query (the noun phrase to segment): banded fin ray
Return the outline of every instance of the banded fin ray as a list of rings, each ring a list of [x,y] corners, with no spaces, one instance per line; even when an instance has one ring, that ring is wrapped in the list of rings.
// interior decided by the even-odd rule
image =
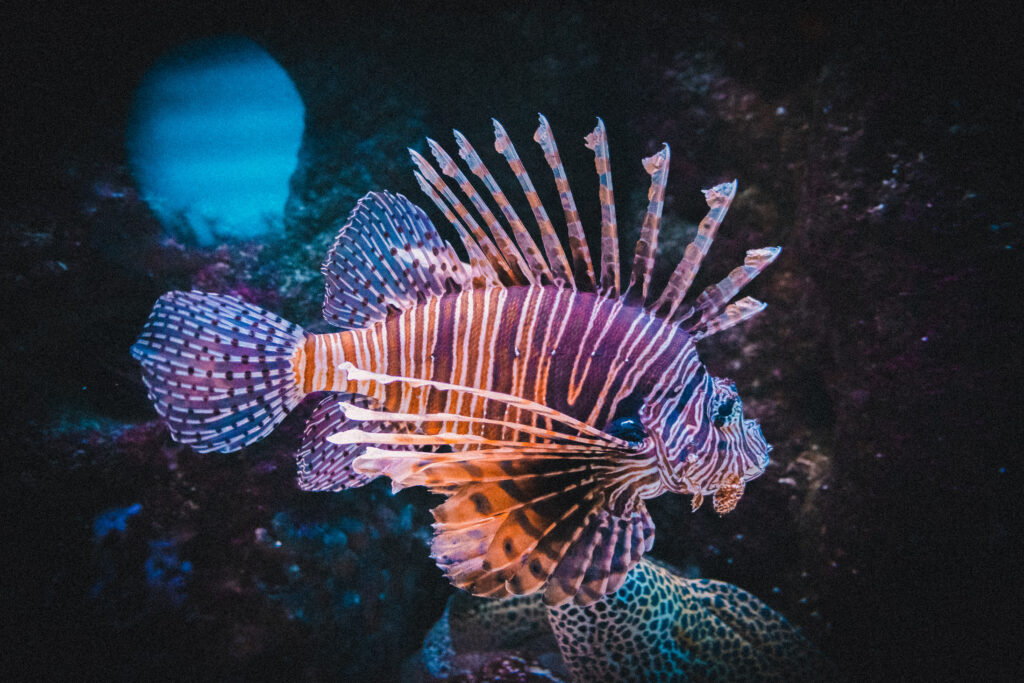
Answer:
[[[598,117],[596,127],[585,139],[586,147],[595,153],[595,166],[599,179],[599,198],[601,206],[601,252],[600,291],[605,297],[614,298],[619,296],[620,286],[619,246],[608,142],[604,122]]]
[[[475,188],[450,155],[434,140],[427,138],[428,145],[443,174],[454,179],[463,193],[470,201],[487,226],[511,270],[514,284],[526,285],[534,282],[533,274],[519,250]]]
[[[511,227],[520,250],[531,271],[536,282],[541,283],[554,283],[554,278],[534,240],[509,202],[506,196],[469,141],[456,129],[453,133],[459,149],[459,156],[468,164],[470,171],[482,181],[494,200],[506,221]]]
[[[660,222],[663,211],[670,159],[670,147],[665,143],[660,151],[642,161],[644,169],[651,177],[651,184],[648,194],[649,205],[643,223],[641,233],[636,245],[632,274],[626,296],[628,302],[644,304],[647,298],[657,247]]]
[[[616,586],[650,545],[654,528],[639,497],[644,489],[659,478],[653,456],[639,454],[634,445],[548,407],[515,396],[435,381],[382,375],[342,364],[350,379],[464,392],[521,409],[504,419],[448,413],[399,413],[358,405],[341,405],[353,427],[326,437],[335,446],[364,448],[351,461],[354,471],[366,477],[388,475],[396,489],[420,484],[449,498],[433,511],[436,519],[433,555],[455,584],[475,594],[497,597],[543,590],[567,556],[571,563],[559,571],[560,583],[550,593],[550,599],[565,600],[575,597],[582,605],[601,596],[608,585]],[[461,425],[506,427],[515,437],[492,437],[457,429]],[[535,425],[530,414],[549,419],[558,429]],[[443,424],[445,431],[427,429],[430,424]],[[391,425],[393,429],[377,427],[366,429],[361,425]],[[454,452],[437,452],[439,446],[450,446]]]
[[[408,149],[410,155],[419,171],[415,175],[423,192],[427,194],[455,228],[470,254],[471,266],[493,275],[495,280],[502,275],[505,282],[510,284],[515,280],[511,269],[490,238],[482,229],[459,199],[454,195],[445,183],[424,157],[414,150]]]
[[[766,308],[767,304],[751,297],[745,297],[727,306],[723,312],[707,322],[704,329],[695,331],[693,336],[696,341],[711,335],[729,328],[754,316]]]
[[[723,183],[703,192],[710,210],[698,225],[698,232],[694,239],[686,248],[682,259],[672,274],[668,283],[652,308],[657,314],[670,319],[678,319],[677,312],[688,312],[689,309],[681,306],[706,254],[707,254],[721,224],[736,194],[737,183],[734,179],[731,183]]]
[[[687,323],[687,329],[693,332],[702,331],[715,316],[724,304],[731,300],[739,290],[747,284],[776,259],[781,251],[779,246],[748,251],[743,265],[733,269],[728,276],[717,283],[706,288],[697,299],[694,308],[694,314],[698,316],[696,320]],[[763,303],[760,309],[755,310],[751,307],[745,305],[749,317],[764,308]]]
[[[653,525],[634,489],[632,480],[650,472],[651,463],[638,467],[633,455],[622,450],[592,447],[585,452],[565,452],[564,448],[554,444],[516,449],[484,449],[453,453],[403,453],[376,447],[369,448],[353,462],[358,472],[389,475],[397,487],[422,485],[448,498],[433,511],[436,522],[431,554],[455,585],[480,596],[501,597],[544,590],[548,602],[563,602],[572,598],[585,605],[603,595],[601,586],[618,584],[653,541]]]
[[[703,190],[709,209],[659,297],[653,298],[649,290],[656,260],[671,156],[668,145],[641,162],[650,179],[647,209],[636,245],[628,284],[623,292],[620,279],[619,242],[608,142],[604,123],[599,117],[593,131],[585,137],[585,146],[593,151],[601,208],[601,253],[599,273],[595,274],[582,224],[549,121],[541,114],[534,136],[551,171],[564,215],[572,260],[570,265],[551,220],[517,150],[503,126],[494,119],[495,150],[505,158],[521,186],[540,231],[540,244],[535,241],[472,145],[460,132],[454,131],[461,158],[468,164],[471,173],[483,182],[515,237],[515,244],[458,164],[435,140],[427,139],[428,145],[442,172],[438,173],[422,156],[411,150],[421,187],[456,229],[470,255],[473,287],[492,286],[498,278],[504,286],[539,284],[599,292],[604,298],[622,299],[627,306],[640,306],[702,338],[749,318],[765,307],[748,298],[718,314],[734,295],[778,256],[778,246],[749,251],[745,263],[716,285],[705,290],[693,304],[684,303],[689,289],[737,192],[736,180]],[[453,179],[490,231],[489,236],[442,179],[441,174]],[[480,274],[491,269],[489,278]]]
[[[542,114],[538,114],[539,124],[533,139],[541,146],[545,159],[552,171],[565,217],[568,233],[570,248],[573,258],[576,287],[582,291],[595,291],[596,284],[592,262],[586,238],[575,202],[558,150],[551,128],[547,120]]]
[[[445,292],[473,286],[474,271],[460,260],[452,247],[443,240],[423,211],[401,195],[371,192],[360,199],[329,250],[321,269],[326,278],[326,290],[323,308],[324,320],[341,329],[357,329],[386,318],[389,308],[403,310],[414,306],[425,297],[441,295]]]
[[[397,384],[405,388],[421,388],[428,387],[442,391],[454,391],[481,399],[496,401],[518,409],[519,411],[545,418],[583,435],[597,438],[610,448],[628,448],[628,442],[608,434],[584,421],[575,418],[548,406],[515,395],[473,387],[423,378],[395,376],[361,369],[349,362],[343,362],[338,366],[350,380],[378,382],[382,384]],[[459,419],[468,421],[477,420],[474,416],[460,415]]]
[[[428,180],[418,171],[414,175],[422,191],[427,194],[456,230],[460,240],[466,250],[469,260],[469,268],[471,275],[469,285],[474,288],[496,286],[500,285],[495,263],[486,255],[477,240],[467,232],[466,228],[461,221],[451,210]]]
[[[497,120],[492,119],[495,137],[495,149],[504,156],[517,179],[527,199],[540,230],[542,244],[557,286],[574,287],[574,278],[558,237],[535,188],[513,144],[503,126]]]
[[[614,438],[602,434],[600,438],[587,437],[535,426],[519,421],[481,417],[458,413],[399,413],[380,410],[366,409],[350,404],[341,403],[342,410],[352,419],[367,422],[402,423],[416,424],[421,426],[427,423],[439,423],[443,425],[453,425],[464,424],[503,427],[528,436],[528,443],[545,442],[565,442],[573,445],[607,447],[615,443]],[[422,445],[455,445],[448,441],[463,439],[476,435],[455,433],[432,433],[422,438],[418,435],[410,437],[409,444]],[[496,446],[524,443],[520,440],[510,441],[490,439],[474,438],[473,442],[479,445]],[[353,442],[364,435],[343,436],[339,435],[333,439],[333,443]],[[429,437],[436,439],[438,443],[428,442]]]

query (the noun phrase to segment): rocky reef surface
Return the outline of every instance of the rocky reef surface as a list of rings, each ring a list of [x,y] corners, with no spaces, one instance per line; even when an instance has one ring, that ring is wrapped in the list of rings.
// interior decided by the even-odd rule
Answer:
[[[592,159],[578,143],[600,114],[609,131],[624,247],[629,249],[644,210],[647,181],[638,161],[666,140],[673,150],[662,242],[661,279],[666,278],[704,212],[700,188],[737,177],[741,188],[695,288],[719,279],[751,248],[780,244],[784,253],[750,292],[771,305],[758,319],[707,341],[700,352],[713,373],[733,378],[774,449],[772,465],[725,518],[670,495],[651,502],[658,535],[653,554],[690,573],[737,584],[781,612],[852,677],[1009,676],[1014,672],[1012,616],[1020,571],[1020,420],[1012,406],[1020,385],[1021,272],[1020,127],[1024,98],[1006,75],[1021,72],[1004,19],[993,12],[812,8],[790,2],[756,15],[718,6],[704,11],[581,5],[460,11],[423,4],[341,11],[146,10],[116,3],[103,8],[41,9],[11,15],[4,142],[7,179],[0,215],[4,445],[6,668],[44,676],[391,680],[442,613],[451,590],[427,554],[432,496],[415,489],[392,495],[384,482],[341,494],[304,494],[295,487],[293,454],[308,405],[265,441],[236,455],[200,455],[174,443],[153,413],[128,349],[158,295],[176,287],[233,293],[316,330],[323,283],[317,269],[339,221],[368,190],[388,188],[420,201],[405,150],[457,127],[484,150],[495,115],[525,153],[540,110],[552,122],[588,231],[599,225]],[[180,41],[215,33],[245,34],[263,45],[289,72],[307,108],[306,128],[284,220],[273,239],[201,247],[158,224],[125,167],[123,137],[133,89],[152,60]],[[515,678],[533,660],[512,654],[486,660],[481,676]],[[537,182],[547,174],[539,154],[530,163]]]

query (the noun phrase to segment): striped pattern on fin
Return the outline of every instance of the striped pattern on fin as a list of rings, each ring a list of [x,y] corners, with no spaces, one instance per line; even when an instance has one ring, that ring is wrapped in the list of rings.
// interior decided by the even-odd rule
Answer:
[[[274,314],[231,296],[198,292],[171,291],[159,297],[140,336],[131,349],[132,356],[141,363],[150,400],[166,422],[174,439],[200,452],[232,452],[266,436],[303,398],[293,361],[305,338],[304,330]]]
[[[653,534],[653,525],[631,486],[631,480],[619,477],[630,455],[620,450],[596,447],[570,452],[556,444],[532,447],[523,443],[524,448],[481,449],[458,453],[400,453],[372,447],[354,461],[358,471],[383,473],[393,478],[397,487],[423,485],[449,498],[432,511],[436,521],[431,553],[454,585],[479,596],[496,597],[527,594],[546,589],[545,595],[587,603],[616,588],[649,545],[645,533]],[[624,504],[625,512],[615,514],[610,506]]]
[[[427,138],[428,145],[443,174],[454,179],[463,193],[468,198],[484,221],[501,251],[506,263],[511,270],[512,280],[511,284],[529,285],[533,283],[533,275],[524,258],[490,209],[475,188],[450,155],[434,140]]]
[[[737,183],[734,179],[731,183],[723,183],[703,192],[710,209],[704,219],[699,223],[697,236],[686,248],[683,258],[677,266],[661,295],[652,308],[657,315],[673,320],[677,320],[688,315],[691,309],[681,305],[708,251],[736,193]]]
[[[745,263],[716,285],[708,288],[692,303],[685,302],[688,291],[738,190],[736,180],[703,190],[709,209],[664,289],[655,300],[649,289],[656,261],[671,156],[668,145],[642,161],[644,169],[651,177],[647,209],[636,246],[628,285],[623,293],[620,280],[619,244],[607,134],[602,119],[585,139],[586,146],[594,152],[601,208],[601,258],[599,274],[595,274],[583,227],[549,122],[541,115],[534,136],[553,175],[564,215],[572,257],[570,266],[551,220],[505,128],[494,119],[495,150],[506,158],[523,191],[541,232],[540,246],[532,237],[474,148],[459,131],[454,131],[460,156],[486,187],[515,238],[514,244],[495,215],[453,158],[434,139],[427,142],[441,170],[440,174],[420,155],[411,151],[421,187],[455,227],[469,252],[473,287],[537,284],[599,292],[602,297],[622,300],[626,306],[641,306],[701,339],[746,319],[764,307],[747,300],[719,312],[740,289],[778,256],[778,246],[749,251]],[[491,233],[489,237],[461,200],[446,186],[441,174],[453,179]]]
[[[749,296],[744,298],[726,307],[724,312],[707,322],[703,330],[696,331],[693,336],[696,341],[711,335],[729,328],[752,317],[765,309],[768,305]]]
[[[426,298],[473,285],[474,271],[459,260],[457,254],[441,237],[423,212],[402,195],[371,192],[359,200],[329,251],[321,268],[326,278],[326,290],[323,311],[324,319],[340,329],[358,329],[385,318],[389,309],[405,310]]]
[[[494,200],[498,205],[503,216],[511,227],[517,243],[536,283],[549,284],[554,282],[552,274],[535,242],[510,204],[506,196],[471,144],[458,130],[452,131],[459,147],[459,156],[468,164],[470,171],[482,181]]]
[[[657,249],[659,228],[664,206],[665,191],[667,183],[670,158],[670,147],[665,143],[660,151],[642,161],[644,169],[652,178],[648,195],[649,205],[643,222],[641,234],[637,243],[630,283],[626,295],[627,302],[642,305],[646,302]]]
[[[610,156],[606,130],[603,121],[598,117],[596,127],[585,139],[586,147],[594,151],[595,157],[595,166],[599,179],[599,196],[601,207],[602,227],[601,250],[600,291],[605,297],[614,298],[619,296],[620,286],[619,247],[610,161]]]
[[[352,465],[353,460],[365,451],[365,447],[355,444],[335,444],[327,438],[334,434],[354,429],[393,431],[397,427],[387,422],[368,424],[360,421],[357,415],[349,414],[345,407],[368,406],[370,401],[367,397],[338,394],[330,394],[321,399],[306,424],[301,447],[296,456],[298,467],[298,481],[301,489],[311,491],[338,491],[363,486],[375,477],[356,471]]]
[[[468,233],[463,225],[424,176],[416,171],[414,175],[422,191],[427,194],[456,230],[469,258],[470,286],[474,288],[480,288],[490,286],[499,286],[498,277],[493,264],[485,255],[477,241]]]
[[[533,138],[542,148],[545,158],[553,174],[567,225],[570,248],[572,253],[576,287],[582,291],[595,291],[596,285],[593,267],[585,235],[576,206],[551,128],[547,120],[542,114],[538,114],[539,118],[539,125]]]
[[[342,363],[340,367],[350,380],[401,384],[405,388],[427,387],[440,391],[456,391],[516,408],[500,418],[449,413],[396,413],[369,407],[342,406],[347,418],[369,425],[390,425],[394,428],[350,428],[327,437],[328,442],[347,447],[356,443],[366,449],[351,462],[354,470],[367,476],[387,475],[396,489],[420,485],[449,498],[435,510],[434,556],[455,585],[478,595],[497,597],[541,591],[557,572],[560,581],[549,596],[588,602],[615,588],[653,540],[653,526],[639,497],[659,477],[654,456],[635,451],[633,445],[542,404],[505,394],[432,380],[386,376]],[[486,436],[476,426],[501,427],[500,436]],[[437,452],[437,447],[451,447],[451,452]],[[537,416],[551,422],[542,426]]]
[[[459,199],[451,191],[445,183],[423,156],[409,148],[409,153],[420,173],[416,176],[421,188],[432,200],[457,230],[462,241],[468,247],[473,240],[480,253],[471,255],[471,265],[475,265],[474,260],[484,269],[482,262],[486,260],[495,276],[501,276],[506,284],[512,284],[513,276],[511,269],[490,238],[482,229]],[[431,185],[436,193],[425,187],[423,180]],[[452,209],[458,217],[457,220],[451,213]],[[472,236],[468,237],[466,227]],[[440,201],[442,196],[446,203]]]
[[[454,391],[483,400],[500,402],[519,411],[519,422],[528,424],[529,415],[545,418],[561,428],[558,433],[546,438],[574,439],[572,433],[576,433],[575,442],[588,444],[579,438],[588,437],[605,447],[617,449],[629,449],[629,442],[610,435],[591,425],[548,406],[514,395],[468,386],[460,385],[429,379],[389,375],[361,369],[349,362],[342,362],[339,367],[349,381],[369,381],[384,384],[398,384],[401,389],[431,388],[440,391]],[[404,445],[417,441],[417,445],[477,445],[484,446],[509,445],[505,443],[480,443],[475,440],[476,435],[455,433],[450,439],[446,435],[438,438],[447,440],[434,444],[427,443],[425,439],[413,439],[411,435],[400,440]],[[436,419],[445,421],[486,422],[483,418],[455,414]],[[455,443],[455,437],[468,437],[463,444]],[[519,446],[526,446],[535,441],[513,442]],[[385,443],[383,435],[377,435],[375,443]],[[339,435],[338,440],[358,438],[353,435],[343,437]],[[423,421],[423,415],[413,415],[418,423]],[[393,414],[388,420],[397,420]],[[572,448],[568,445],[562,448]]]
[[[699,318],[688,326],[689,331],[695,332],[705,327],[715,316],[723,305],[727,303],[746,285],[776,259],[781,251],[780,246],[747,251],[744,265],[733,269],[728,276],[716,284],[706,288],[698,298],[695,305],[695,314],[699,314]],[[756,313],[760,310],[749,313],[745,319]],[[749,305],[745,310],[752,311]]]
[[[630,570],[654,544],[654,525],[642,501],[636,501],[635,508],[628,517],[616,517],[607,511],[602,511],[580,532],[549,581],[544,596],[545,602],[550,605],[560,605],[572,599],[575,604],[587,605],[607,594],[613,593],[621,586]]]
[[[563,287],[572,287],[574,283],[573,275],[558,237],[535,188],[515,148],[503,126],[497,120],[492,119],[495,137],[495,150],[504,156],[520,184],[531,208],[535,219],[540,229],[542,244],[554,277],[555,285]]]

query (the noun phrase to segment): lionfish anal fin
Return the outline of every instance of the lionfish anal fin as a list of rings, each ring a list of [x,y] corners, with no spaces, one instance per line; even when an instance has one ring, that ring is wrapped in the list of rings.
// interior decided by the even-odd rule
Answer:
[[[330,436],[352,430],[362,430],[366,432],[395,432],[408,431],[405,426],[393,422],[383,421],[366,422],[360,419],[364,411],[373,406],[373,401],[369,397],[357,395],[329,394],[320,400],[306,424],[300,448],[296,455],[298,467],[298,481],[301,489],[312,491],[337,491],[362,486],[373,478],[354,469],[353,460],[365,450],[360,444],[338,443],[330,440]]]

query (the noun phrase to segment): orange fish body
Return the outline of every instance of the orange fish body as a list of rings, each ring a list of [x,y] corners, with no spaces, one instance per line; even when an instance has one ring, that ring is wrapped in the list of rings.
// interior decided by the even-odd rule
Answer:
[[[778,248],[749,251],[743,266],[687,304],[687,290],[735,193],[735,182],[705,192],[711,210],[659,298],[648,294],[668,170],[668,148],[643,161],[653,184],[628,286],[620,292],[617,232],[604,124],[587,137],[599,176],[602,211],[601,260],[595,270],[550,128],[543,116],[536,137],[554,176],[569,235],[570,257],[565,256],[555,229],[505,130],[495,122],[496,149],[507,159],[525,194],[542,238],[538,246],[469,142],[456,132],[461,157],[489,193],[497,214],[440,144],[428,142],[442,173],[413,151],[420,186],[454,226],[470,259],[464,263],[421,210],[399,194],[370,193],[356,206],[325,259],[325,318],[341,331],[316,335],[232,296],[175,291],[161,297],[134,349],[155,406],[177,439],[201,451],[234,451],[263,437],[309,393],[320,396],[298,453],[300,487],[310,490],[343,490],[386,474],[396,487],[423,485],[448,497],[437,509],[432,554],[454,584],[475,594],[496,597],[542,591],[548,603],[589,603],[615,590],[653,541],[654,527],[642,501],[668,491],[693,494],[695,509],[706,495],[714,495],[718,512],[734,508],[747,482],[762,473],[770,450],[754,420],[745,420],[734,384],[710,376],[697,356],[696,341],[758,313],[765,305],[748,298],[726,306],[739,289],[777,257]],[[453,192],[441,174],[453,179],[474,212]]]

